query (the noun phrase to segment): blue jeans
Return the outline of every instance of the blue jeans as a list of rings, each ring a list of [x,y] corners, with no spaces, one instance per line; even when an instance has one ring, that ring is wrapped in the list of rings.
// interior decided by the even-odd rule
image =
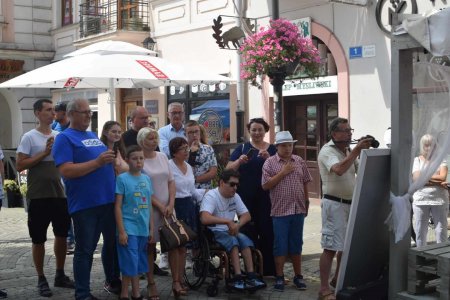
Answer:
[[[75,238],[76,244],[73,261],[73,267],[75,283],[75,299],[86,299],[90,294],[90,275],[93,259],[93,255],[98,243],[101,234],[103,235],[102,262],[106,280],[109,282],[119,279],[119,272],[115,239],[116,226],[114,212],[114,203],[99,206],[75,212],[72,216],[74,227]]]

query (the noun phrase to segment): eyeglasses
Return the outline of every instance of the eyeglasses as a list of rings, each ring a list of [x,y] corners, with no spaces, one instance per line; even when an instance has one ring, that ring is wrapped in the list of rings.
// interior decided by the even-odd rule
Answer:
[[[83,111],[73,110],[73,111],[78,113],[87,115],[88,116],[92,116],[93,114],[94,113],[90,110]]]
[[[355,130],[351,128],[347,129],[340,129],[338,128],[334,131],[338,132],[353,133],[354,131]]]
[[[231,187],[238,187],[239,185],[239,183],[237,182],[227,182],[227,184]]]
[[[196,130],[195,131],[191,131],[185,132],[189,135],[196,135],[200,134],[200,130]]]
[[[175,112],[169,112],[169,114],[174,115],[182,115],[185,113],[182,111],[177,111]]]
[[[183,147],[178,148],[177,152],[178,151],[182,151],[189,152],[190,150],[191,149],[187,146]]]

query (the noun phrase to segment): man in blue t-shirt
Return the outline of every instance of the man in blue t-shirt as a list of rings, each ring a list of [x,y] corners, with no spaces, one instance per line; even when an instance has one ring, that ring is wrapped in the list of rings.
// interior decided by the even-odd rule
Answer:
[[[76,244],[73,263],[75,282],[75,299],[95,299],[90,293],[90,274],[94,252],[101,233],[103,237],[102,262],[106,277],[105,288],[116,293],[120,292],[120,283],[115,242],[115,230],[114,203],[115,179],[113,167],[114,151],[108,149],[93,132],[86,131],[90,124],[92,114],[87,99],[77,99],[70,102],[67,106],[67,113],[70,120],[70,127],[58,135],[53,146],[52,152],[55,162],[64,180],[68,202],[69,212],[73,220]]]

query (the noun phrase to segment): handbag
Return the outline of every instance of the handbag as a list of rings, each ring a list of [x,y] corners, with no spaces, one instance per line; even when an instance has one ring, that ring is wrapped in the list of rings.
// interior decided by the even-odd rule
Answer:
[[[164,216],[164,224],[159,228],[161,251],[164,252],[177,248],[184,245],[189,242],[197,239],[197,234],[182,220],[178,220],[173,214],[171,222]]]

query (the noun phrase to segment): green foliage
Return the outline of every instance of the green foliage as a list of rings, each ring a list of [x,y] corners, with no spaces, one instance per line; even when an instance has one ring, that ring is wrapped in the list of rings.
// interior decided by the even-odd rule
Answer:
[[[5,179],[4,182],[3,188],[5,192],[10,192],[19,193],[20,191],[19,186],[15,180]]]
[[[27,193],[27,184],[22,184],[20,187],[20,192],[24,199],[25,197],[26,199]]]

